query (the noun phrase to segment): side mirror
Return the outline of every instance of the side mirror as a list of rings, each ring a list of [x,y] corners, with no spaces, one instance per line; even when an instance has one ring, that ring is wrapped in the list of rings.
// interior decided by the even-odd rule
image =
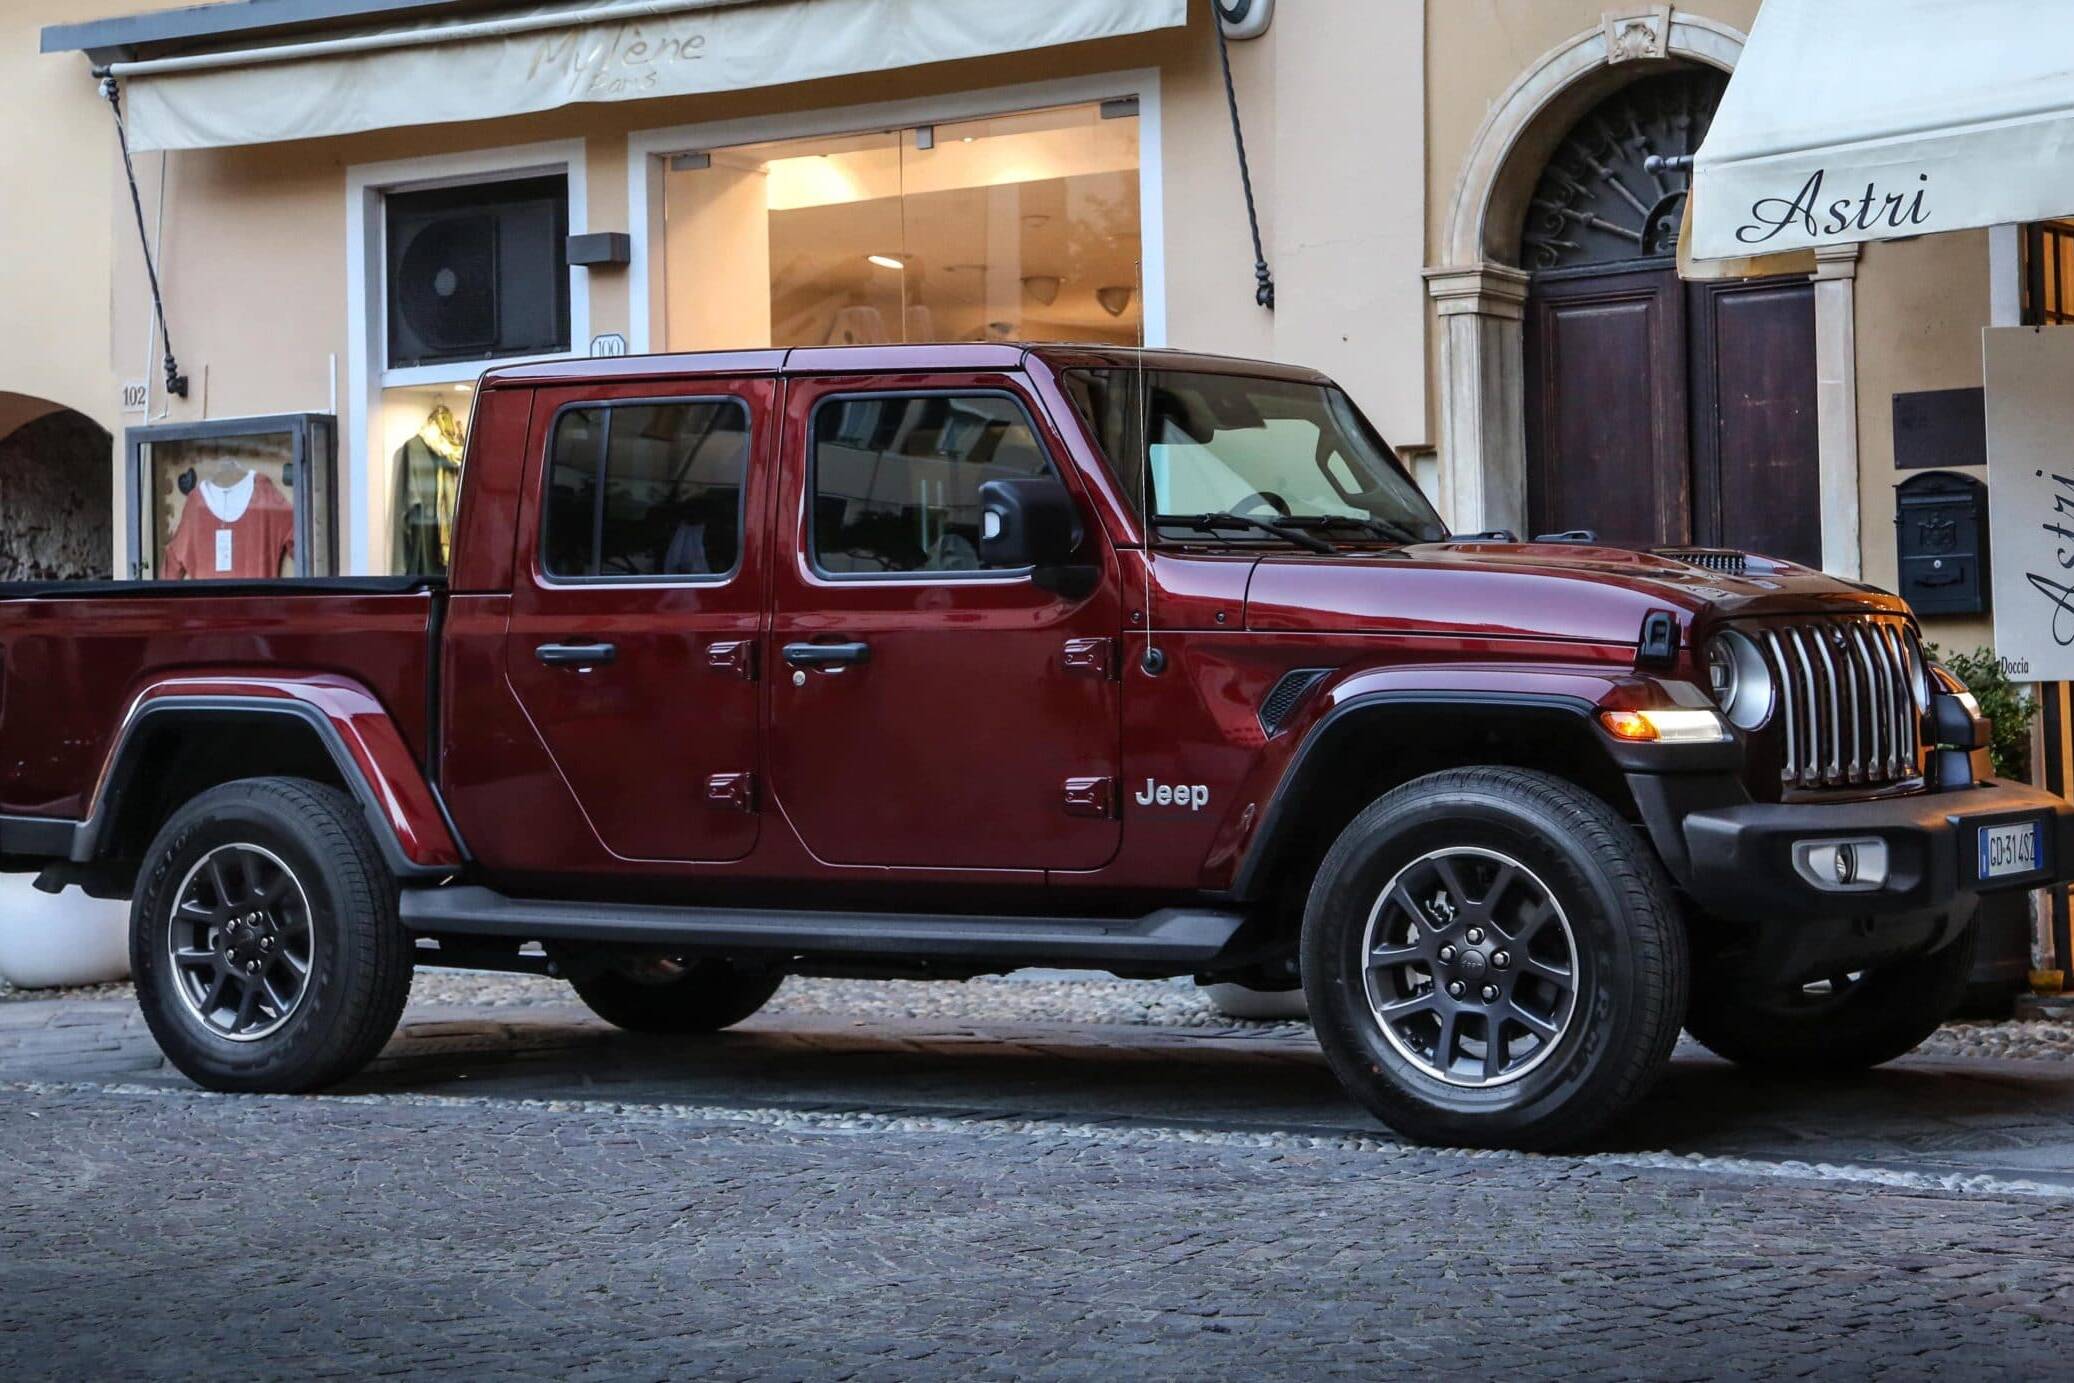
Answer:
[[[1068,489],[1058,479],[1046,478],[990,479],[979,488],[981,515],[980,555],[985,568],[1032,569],[1036,585],[1070,595],[1092,587],[1096,569],[1071,566],[1082,539],[1079,515]]]

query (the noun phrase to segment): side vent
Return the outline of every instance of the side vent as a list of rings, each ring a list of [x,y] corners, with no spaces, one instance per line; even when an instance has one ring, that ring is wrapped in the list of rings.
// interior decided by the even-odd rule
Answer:
[[[1258,718],[1264,733],[1271,738],[1280,733],[1303,700],[1329,673],[1330,668],[1294,669],[1284,674],[1270,691],[1259,709]]]

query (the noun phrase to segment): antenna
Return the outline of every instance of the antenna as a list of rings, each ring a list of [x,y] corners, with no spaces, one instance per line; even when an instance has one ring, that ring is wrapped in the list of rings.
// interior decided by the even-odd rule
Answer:
[[[1145,301],[1144,262],[1141,256],[1137,261],[1138,299],[1141,305],[1139,337],[1134,353],[1136,384],[1137,443],[1140,451],[1141,481],[1141,566],[1144,588],[1143,602],[1147,642],[1140,663],[1147,675],[1157,676],[1164,668],[1165,656],[1157,646],[1151,575],[1155,529],[1153,520],[1158,508],[1154,489],[1149,422],[1149,395],[1145,356],[1145,321],[1141,306]]]

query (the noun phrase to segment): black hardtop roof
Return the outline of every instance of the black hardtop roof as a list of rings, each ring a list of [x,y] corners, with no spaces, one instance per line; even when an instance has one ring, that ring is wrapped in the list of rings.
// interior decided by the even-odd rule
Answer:
[[[562,360],[492,368],[482,379],[486,387],[642,380],[646,379],[755,374],[901,374],[1022,370],[1033,357],[1054,368],[1091,367],[1131,368],[1142,362],[1147,368],[1241,374],[1323,383],[1329,378],[1306,367],[1170,349],[1068,344],[952,343],[903,345],[867,345],[679,353]]]

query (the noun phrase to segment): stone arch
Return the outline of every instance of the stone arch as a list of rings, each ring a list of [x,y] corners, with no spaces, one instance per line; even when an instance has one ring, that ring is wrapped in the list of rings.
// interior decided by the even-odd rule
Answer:
[[[1732,72],[1741,55],[1746,35],[1731,26],[1661,3],[1607,12],[1600,24],[1552,48],[1514,80],[1481,123],[1458,175],[1438,248],[1440,263],[1426,271],[1428,289],[1443,328],[1437,406],[1442,508],[1458,530],[1523,529],[1527,521],[1523,322],[1529,277],[1519,266],[1519,238],[1532,190],[1554,149],[1579,118],[1607,95],[1636,80],[1694,63]],[[1856,246],[1818,255],[1816,296],[1824,567],[1855,578],[1859,568],[1855,342],[1853,330]]]
[[[112,457],[113,439],[106,429],[83,413],[36,396],[0,391],[0,582],[108,578],[112,573],[114,506]]]
[[[1518,232],[1534,185],[1559,141],[1591,107],[1620,87],[1687,62],[1731,72],[1743,49],[1744,34],[1719,22],[1654,5],[1631,15],[1609,15],[1600,28],[1585,31],[1551,50],[1517,78],[1487,116],[1474,137],[1451,199],[1443,247],[1447,265],[1518,264]]]

